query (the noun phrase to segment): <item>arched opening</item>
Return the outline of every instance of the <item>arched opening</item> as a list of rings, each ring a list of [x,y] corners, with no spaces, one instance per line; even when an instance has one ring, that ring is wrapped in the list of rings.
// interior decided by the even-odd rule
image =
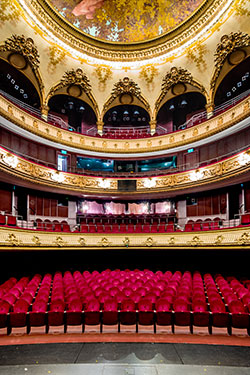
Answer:
[[[145,136],[150,134],[150,129],[149,125],[150,117],[146,110],[140,106],[134,105],[120,105],[111,108],[106,112],[103,119],[104,123],[104,135],[112,136],[117,137],[128,137]]]
[[[164,104],[160,109],[157,115],[157,132],[171,132],[191,126],[194,124],[191,120],[190,123],[189,122],[194,115],[197,115],[201,112],[205,111],[206,100],[205,96],[200,93],[196,92],[189,92],[187,93],[173,97]]]
[[[249,94],[248,90],[250,90],[250,71],[249,67],[250,61],[250,57],[246,59],[230,71],[224,78],[220,84],[216,92],[214,102],[215,106],[220,105],[232,99],[239,100],[244,96],[244,92],[247,96]]]
[[[67,95],[59,94],[50,98],[48,103],[49,109],[49,117],[52,119],[54,115],[59,116],[65,124],[65,127],[78,132],[82,134],[88,134],[92,128],[96,129],[96,123],[97,119],[95,114],[93,110],[90,105],[80,99]]]
[[[3,95],[16,104],[22,107],[32,111],[32,108],[29,108],[29,106],[37,109],[41,106],[40,99],[39,95],[36,89],[29,79],[22,73],[4,60],[0,59],[0,86],[1,94]]]

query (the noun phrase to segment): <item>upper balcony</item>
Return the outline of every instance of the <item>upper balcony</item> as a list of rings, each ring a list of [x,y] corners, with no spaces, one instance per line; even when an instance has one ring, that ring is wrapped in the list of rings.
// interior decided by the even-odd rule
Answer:
[[[32,44],[34,55],[31,60],[25,49],[17,48],[19,37],[11,36],[0,49],[1,92],[0,112],[7,121],[2,121],[2,125],[17,131],[21,128],[23,135],[41,142],[44,140],[52,142],[101,156],[107,154],[130,156],[135,154],[139,157],[162,155],[188,145],[214,141],[236,131],[239,127],[248,126],[246,122],[240,123],[249,116],[249,103],[248,99],[250,84],[249,71],[250,39],[246,33],[232,33],[222,37],[215,52],[215,64],[214,71],[210,78],[210,86],[203,84],[186,69],[173,67],[165,75],[161,81],[161,88],[159,96],[148,97],[132,78],[124,77],[115,82],[111,92],[105,91],[106,101],[100,99],[100,92],[96,92],[86,74],[79,68],[66,71],[59,82],[46,87],[46,95],[43,81],[38,69],[38,50],[32,39],[21,39],[24,45]]]

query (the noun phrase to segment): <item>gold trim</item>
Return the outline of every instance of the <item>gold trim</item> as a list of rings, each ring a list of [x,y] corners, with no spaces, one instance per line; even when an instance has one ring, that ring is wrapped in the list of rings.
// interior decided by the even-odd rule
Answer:
[[[197,10],[192,14],[188,20],[184,22],[173,30],[166,34],[149,41],[128,44],[116,43],[98,40],[83,33],[68,22],[52,7],[48,3],[46,0],[19,0],[19,4],[25,3],[31,13],[38,18],[41,23],[46,26],[47,35],[51,33],[71,47],[75,48],[76,50],[98,59],[102,59],[114,61],[134,61],[143,60],[156,57],[171,51],[185,43],[202,31],[207,24],[225,7],[229,7],[234,0],[230,1],[226,0],[205,0]]]
[[[79,192],[106,194],[112,194],[116,193],[123,194],[127,194],[127,192],[122,192],[118,190],[118,184],[119,178],[105,178],[81,175],[70,173],[60,172],[34,163],[24,159],[0,147],[0,170],[13,176],[35,184],[49,186],[54,188]],[[229,158],[211,165],[194,170],[147,178],[132,178],[136,183],[136,190],[132,194],[150,194],[160,192],[168,192],[197,187],[214,183],[246,173],[250,171],[250,149]]]
[[[0,227],[0,251],[35,250],[88,250],[93,249],[104,250],[108,249],[111,250],[124,249],[124,247],[131,249],[160,249],[164,250],[171,249],[223,249],[230,250],[248,248],[250,244],[250,227],[242,227],[227,229],[221,229],[219,232],[221,237],[223,237],[223,242],[217,242],[218,234],[218,230],[201,232],[175,232],[173,238],[173,233],[156,233],[127,234],[124,238],[124,233],[116,234],[105,234],[104,238],[102,233],[87,234],[79,233],[37,232],[36,230],[25,230],[18,228]],[[39,238],[39,241],[34,241],[34,238]]]
[[[236,124],[250,115],[250,99],[247,98],[221,114],[193,127],[187,129],[161,136],[149,138],[137,139],[129,139],[129,148],[126,147],[127,140],[91,137],[67,131],[63,129],[59,129],[55,126],[51,125],[44,121],[36,118],[19,108],[2,96],[0,96],[0,114],[8,120],[26,130],[39,136],[57,143],[59,139],[60,144],[76,148],[80,150],[87,151],[111,153],[135,154],[147,153],[165,150],[170,150],[176,147],[186,145],[199,140],[206,139],[213,135],[218,133]],[[105,141],[105,147],[102,145]]]

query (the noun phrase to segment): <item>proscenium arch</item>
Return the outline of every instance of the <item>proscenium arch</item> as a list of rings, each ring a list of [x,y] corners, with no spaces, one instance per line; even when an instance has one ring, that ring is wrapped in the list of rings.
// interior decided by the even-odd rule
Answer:
[[[42,104],[41,101],[41,97],[39,94],[39,92],[33,83],[23,72],[16,68],[6,60],[0,57],[0,87],[6,94],[10,95],[18,100],[35,108],[40,108]]]
[[[153,115],[153,119],[156,120],[159,111],[165,103],[174,98],[180,95],[191,92],[197,92],[201,94],[205,97],[206,103],[207,105],[209,102],[209,96],[206,90],[202,84],[197,80],[193,79],[192,75],[185,69],[173,67],[167,75],[163,79],[162,88],[160,93],[155,103]]]
[[[4,51],[3,49],[4,45],[0,45],[0,59],[4,60],[7,63],[18,71],[26,77],[32,84],[35,88],[39,96],[41,105],[43,105],[45,96],[45,93],[44,86],[42,78],[39,67],[35,69],[32,66],[28,60],[21,54],[16,52],[15,50],[11,51]]]
[[[91,91],[91,87],[88,80],[87,76],[83,73],[81,69],[67,71],[63,76],[62,79],[51,87],[47,96],[45,100],[45,106],[48,107],[49,99],[55,95],[63,94],[71,96],[81,100],[87,103],[93,110],[98,120],[100,117],[100,113],[98,105]],[[79,73],[79,78],[78,76]]]
[[[214,70],[210,84],[210,91],[209,95],[211,103],[214,103],[214,99],[218,88],[221,83],[228,73],[250,56],[250,37],[248,34],[244,34],[240,32],[232,33],[228,35],[223,35],[221,38],[220,43],[218,43],[217,48],[215,52],[215,65]]]

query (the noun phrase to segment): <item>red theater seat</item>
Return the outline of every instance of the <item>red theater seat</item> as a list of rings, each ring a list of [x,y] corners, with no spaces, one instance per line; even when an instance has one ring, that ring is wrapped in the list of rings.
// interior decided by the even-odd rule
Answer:
[[[15,216],[7,216],[7,225],[10,226],[15,226],[17,225],[17,221]]]

